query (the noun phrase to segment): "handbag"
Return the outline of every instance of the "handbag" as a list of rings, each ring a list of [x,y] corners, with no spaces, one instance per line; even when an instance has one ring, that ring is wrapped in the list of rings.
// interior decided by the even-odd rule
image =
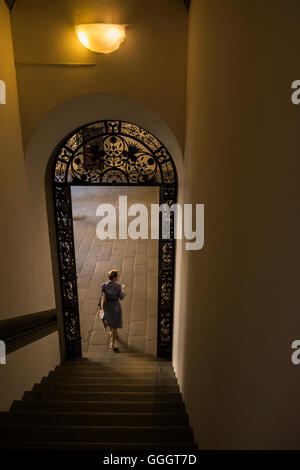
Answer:
[[[99,308],[99,315],[103,325],[105,332],[107,329],[107,325],[105,320],[104,319],[104,309]]]

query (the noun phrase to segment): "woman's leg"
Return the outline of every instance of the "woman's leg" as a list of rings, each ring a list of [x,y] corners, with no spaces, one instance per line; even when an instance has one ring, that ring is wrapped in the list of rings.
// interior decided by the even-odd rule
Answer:
[[[117,328],[114,328],[110,327],[110,345],[111,347],[115,347],[117,345],[115,344],[117,332]]]
[[[116,340],[117,328],[113,328],[112,331],[112,346],[116,346],[115,342]]]

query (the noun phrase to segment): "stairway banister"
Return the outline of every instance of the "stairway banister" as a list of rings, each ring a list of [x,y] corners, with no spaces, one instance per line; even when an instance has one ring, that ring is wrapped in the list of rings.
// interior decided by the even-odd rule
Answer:
[[[0,340],[4,341],[6,345],[6,353],[8,354],[54,332],[58,329],[56,309],[53,309],[26,315],[18,316],[6,319],[0,321]]]

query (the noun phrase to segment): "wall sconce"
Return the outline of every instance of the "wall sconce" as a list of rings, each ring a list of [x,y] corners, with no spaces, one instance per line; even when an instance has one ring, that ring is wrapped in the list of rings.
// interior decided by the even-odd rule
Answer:
[[[111,53],[118,49],[125,38],[126,34],[126,25],[111,24],[103,23],[95,23],[91,24],[84,24],[76,25],[76,32],[78,37],[80,41],[85,47],[94,52],[106,54]]]

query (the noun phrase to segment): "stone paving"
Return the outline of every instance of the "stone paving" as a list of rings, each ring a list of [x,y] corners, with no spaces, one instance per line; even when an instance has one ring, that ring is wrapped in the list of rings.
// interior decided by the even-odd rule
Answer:
[[[97,317],[97,307],[101,284],[107,280],[107,272],[111,269],[118,269],[120,273],[119,283],[126,285],[126,297],[121,302],[123,313],[123,328],[118,330],[116,343],[121,352],[143,352],[156,356],[157,340],[157,297],[158,275],[158,240],[130,239],[100,240],[96,235],[96,226],[101,217],[95,215],[97,206],[104,203],[113,204],[117,209],[119,195],[128,195],[128,205],[135,203],[144,203],[147,207],[150,216],[150,203],[158,203],[159,199],[158,187],[111,187],[107,186],[99,187],[73,187],[72,189],[72,198],[75,245],[81,330],[83,354],[107,352],[109,345],[109,333],[104,331],[101,320]]]

